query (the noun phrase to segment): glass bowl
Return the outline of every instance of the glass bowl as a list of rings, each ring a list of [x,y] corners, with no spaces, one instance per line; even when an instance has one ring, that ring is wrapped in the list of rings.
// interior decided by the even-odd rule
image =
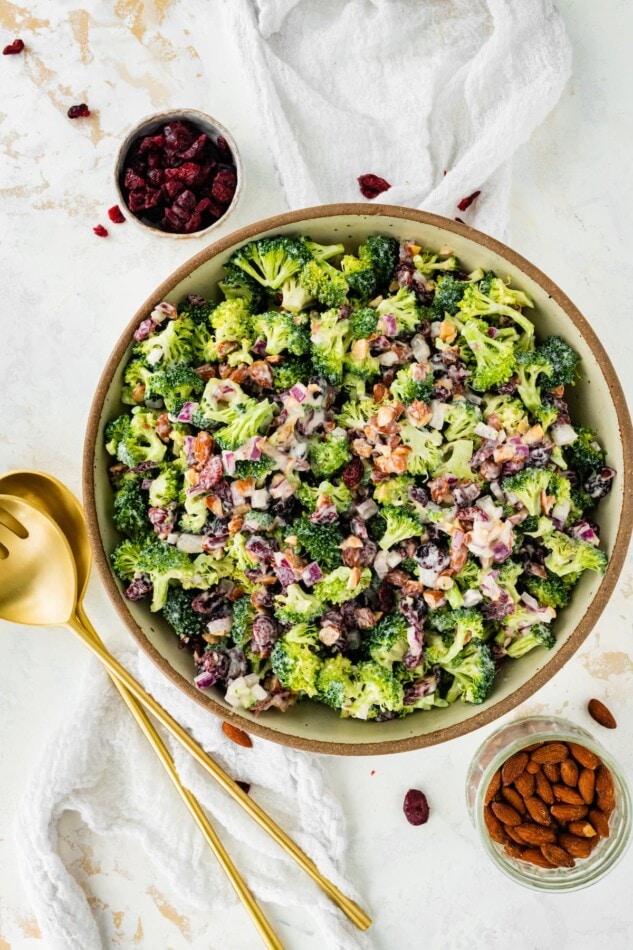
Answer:
[[[630,842],[632,817],[631,797],[628,785],[620,766],[603,747],[585,730],[571,722],[556,717],[538,716],[518,720],[503,726],[486,739],[475,754],[468,773],[466,785],[466,801],[471,820],[490,858],[506,875],[522,885],[536,890],[559,892],[579,890],[596,882],[612,870],[624,855]],[[509,856],[500,845],[491,839],[484,823],[484,799],[486,790],[495,772],[512,755],[537,741],[541,742],[553,740],[569,741],[584,746],[601,759],[611,772],[615,789],[616,804],[609,821],[610,837],[601,839],[588,858],[577,859],[575,867],[546,869]]]

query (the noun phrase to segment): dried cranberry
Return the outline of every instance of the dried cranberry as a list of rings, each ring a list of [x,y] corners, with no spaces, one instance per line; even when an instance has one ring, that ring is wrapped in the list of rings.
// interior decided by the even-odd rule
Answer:
[[[252,625],[252,645],[253,652],[262,657],[267,657],[270,655],[272,648],[278,637],[278,632],[277,623],[270,617],[263,613],[258,613]]]
[[[366,198],[371,200],[392,187],[385,179],[373,174],[365,174],[358,177],[358,181],[361,193]]]
[[[152,584],[148,575],[142,574],[135,578],[126,590],[125,593],[125,597],[130,600],[135,601],[139,600],[148,595],[152,590]]]
[[[180,157],[183,161],[188,161],[196,157],[204,148],[207,142],[207,137],[205,133],[202,133],[193,143],[189,148],[181,152]]]
[[[25,49],[25,45],[22,39],[16,38],[12,43],[4,47],[3,51],[3,55],[14,55],[19,54]]]
[[[180,194],[174,203],[174,209],[177,207],[189,212],[193,211],[196,207],[197,202],[194,193],[190,190],[187,189]]]
[[[457,204],[457,208],[461,211],[466,211],[475,200],[481,193],[481,191],[477,190],[470,195],[460,200]]]
[[[198,213],[194,211],[188,219],[184,224],[183,229],[184,233],[193,233],[200,230],[202,227],[202,216]]]
[[[147,179],[149,183],[155,186],[159,186],[163,184],[165,179],[165,175],[163,170],[159,168],[151,168],[147,173]]]
[[[232,159],[232,154],[229,146],[227,142],[224,137],[218,136],[216,143],[217,148],[220,155],[224,158]]]
[[[125,218],[118,204],[108,209],[108,216],[111,221],[116,224],[125,223]]]
[[[94,234],[100,237],[107,237],[109,233],[103,225],[99,224],[93,228]]]
[[[181,121],[174,121],[164,126],[163,131],[166,146],[171,149],[180,150],[188,148],[195,138],[195,133],[188,124]]]
[[[162,150],[165,145],[165,138],[161,133],[153,136],[147,136],[142,139],[138,147],[138,152],[142,154],[143,153],[153,149],[157,149]]]
[[[144,195],[144,209],[150,209],[158,205],[160,201],[161,195],[160,189],[151,189],[147,188]]]
[[[164,182],[163,189],[171,200],[176,197],[184,191],[186,187],[182,181],[171,179]],[[167,169],[165,173],[171,170]]]
[[[364,473],[364,467],[362,461],[359,457],[354,457],[343,470],[342,475],[342,479],[348,489],[352,490],[360,484]]]
[[[216,175],[213,181],[211,192],[212,196],[222,203],[228,205],[232,199],[234,195],[237,183],[237,177],[235,171],[229,168],[222,168]]]
[[[131,191],[128,197],[128,206],[131,212],[135,213],[141,211],[145,208],[145,188],[133,191]]]
[[[70,119],[85,118],[91,115],[90,110],[85,102],[80,104],[74,105],[69,108],[67,114]]]
[[[423,792],[417,789],[410,789],[406,794],[403,804],[403,810],[408,822],[414,826],[418,826],[427,823],[429,816],[429,806],[426,797]]]
[[[132,191],[146,188],[146,180],[140,176],[131,168],[126,169],[123,183],[125,188]]]

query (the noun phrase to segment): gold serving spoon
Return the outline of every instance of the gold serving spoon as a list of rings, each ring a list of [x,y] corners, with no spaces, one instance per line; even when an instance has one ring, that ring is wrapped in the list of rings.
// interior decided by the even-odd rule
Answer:
[[[29,537],[28,547],[35,550],[35,543],[45,545],[45,539],[40,535],[52,535],[51,542],[58,550],[60,557],[59,565],[54,564],[51,557],[29,556],[35,576],[29,577],[30,566],[24,567],[24,559],[5,574],[8,561],[0,561],[0,579],[5,590],[10,585],[9,578],[13,577],[14,585],[19,588],[14,594],[0,592],[0,617],[25,623],[49,625],[62,625],[71,628],[108,669],[170,732],[221,786],[301,867],[360,930],[367,930],[372,921],[363,910],[320,873],[315,864],[277,824],[193,741],[189,735],[136,681],[107,651],[87,622],[80,603],[75,611],[72,601],[76,601],[77,578],[68,543],[55,523],[42,515],[46,525],[34,524],[33,539]],[[23,493],[35,493],[41,507],[45,498],[57,517],[70,498],[79,516],[80,529],[69,520],[64,526],[73,540],[72,549],[83,548],[78,563],[83,564],[86,579],[85,566],[90,564],[89,546],[82,512],[78,502],[65,486],[48,476],[28,472],[10,474],[0,481],[3,490],[21,484]],[[37,584],[46,579],[54,579],[54,585],[71,585],[72,596],[61,603],[52,600],[49,606],[37,593]],[[23,506],[24,527],[29,529],[30,516],[42,514],[14,498],[0,495],[0,507],[6,510],[11,504]],[[8,551],[7,539],[11,539],[12,549],[16,549],[20,538],[0,529],[0,541]],[[23,601],[25,585],[33,588],[30,602],[27,596],[24,607],[14,605]],[[8,512],[19,528],[22,521],[12,508]],[[40,601],[39,613],[28,614]],[[52,486],[44,492],[44,482]],[[61,619],[56,616],[65,613]]]
[[[83,610],[83,598],[89,577],[91,562],[91,554],[81,508],[74,495],[53,477],[33,472],[14,472],[0,479],[0,493],[11,494],[41,511],[60,528],[57,541],[65,534],[74,562],[77,586],[76,591],[75,616],[97,643],[102,643]],[[153,748],[178,793],[191,814],[232,885],[251,917],[266,947],[272,950],[283,950],[283,946],[231,859],[206,814],[193,794],[181,783],[170,753],[147,714],[117,678],[110,674],[112,680],[132,715]],[[0,559],[7,550],[9,558],[14,559],[14,545],[4,544],[3,552],[2,526],[13,532],[20,540],[25,540],[25,520],[31,529],[38,519],[24,518],[24,510],[7,511],[6,497],[0,501]],[[3,569],[0,565],[0,578],[5,581]],[[52,547],[48,556],[58,554]],[[4,610],[0,593],[0,611]],[[26,613],[24,622],[32,622]],[[9,619],[17,619],[13,613]]]

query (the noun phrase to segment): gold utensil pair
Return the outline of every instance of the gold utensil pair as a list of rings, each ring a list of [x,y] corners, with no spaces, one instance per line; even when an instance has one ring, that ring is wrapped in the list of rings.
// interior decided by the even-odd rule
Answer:
[[[11,473],[0,480],[0,618],[30,625],[65,626],[71,629],[106,667],[126,704],[150,743],[251,917],[266,946],[280,949],[282,945],[244,882],[195,797],[181,785],[171,755],[141,705],[151,712],[238,804],[287,852],[359,929],[366,930],[372,922],[364,911],[322,875],[314,863],[295,843],[191,738],[188,734],[140,685],[107,650],[85,614],[83,600],[91,563],[91,555],[83,513],[78,501],[62,483],[42,473],[24,471]]]

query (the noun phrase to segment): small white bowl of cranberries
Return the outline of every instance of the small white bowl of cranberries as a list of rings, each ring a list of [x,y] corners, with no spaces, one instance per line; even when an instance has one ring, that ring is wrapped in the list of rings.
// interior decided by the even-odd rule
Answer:
[[[233,138],[218,121],[200,111],[187,109],[160,113],[145,118],[125,137],[118,154],[115,171],[115,187],[126,216],[144,229],[159,235],[178,238],[203,236],[224,221],[237,205],[242,185],[242,166]]]

